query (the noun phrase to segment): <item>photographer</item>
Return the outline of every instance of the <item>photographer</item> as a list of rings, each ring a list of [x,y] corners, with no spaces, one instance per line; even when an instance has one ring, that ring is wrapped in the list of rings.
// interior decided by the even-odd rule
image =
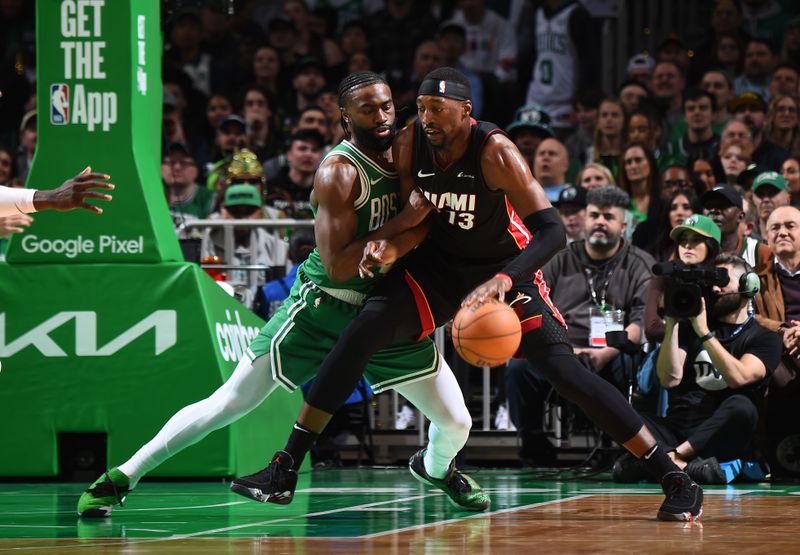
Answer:
[[[729,280],[725,286],[714,285],[708,298],[700,298],[699,314],[679,321],[667,311],[665,338],[657,360],[657,375],[662,385],[669,390],[669,406],[666,417],[644,417],[653,434],[665,445],[674,447],[669,455],[679,467],[686,470],[696,481],[707,483],[726,483],[730,481],[718,462],[748,457],[750,444],[757,422],[757,400],[764,395],[768,377],[778,364],[781,348],[780,336],[759,325],[754,318],[750,300],[758,291],[758,278],[743,260],[735,256],[723,255],[716,259],[716,266],[726,270]],[[624,461],[614,472],[617,481],[637,481],[636,464],[630,461]]]
[[[674,248],[670,260],[679,261],[687,267],[698,265],[710,264],[720,253],[720,246],[721,234],[719,227],[708,217],[700,215],[693,215],[672,229],[669,235],[673,242]],[[656,276],[650,281],[644,314],[645,332],[648,341],[659,343],[663,340],[665,331],[665,323],[663,317],[663,298],[668,278],[664,276]]]

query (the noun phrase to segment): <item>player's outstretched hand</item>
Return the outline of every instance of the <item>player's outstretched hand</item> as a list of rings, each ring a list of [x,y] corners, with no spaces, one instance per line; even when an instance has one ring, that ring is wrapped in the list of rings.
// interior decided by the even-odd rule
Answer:
[[[502,301],[505,297],[505,293],[511,288],[512,284],[511,280],[508,276],[501,274],[494,275],[494,277],[480,285],[467,295],[462,302],[462,307],[470,306],[476,304],[481,304],[495,297]]]
[[[374,277],[374,272],[370,269],[377,266],[383,268],[392,264],[396,261],[398,252],[394,244],[388,240],[379,240],[375,241],[368,241],[365,246],[361,260],[358,267],[360,278]]]
[[[88,167],[78,175],[64,182],[60,187],[50,190],[37,190],[34,196],[34,206],[37,211],[48,210],[67,211],[75,209],[83,209],[100,214],[104,211],[101,208],[85,201],[89,199],[109,201],[112,199],[111,195],[91,190],[95,189],[112,190],[116,187],[108,181],[109,175],[98,173],[92,173],[91,167]]]

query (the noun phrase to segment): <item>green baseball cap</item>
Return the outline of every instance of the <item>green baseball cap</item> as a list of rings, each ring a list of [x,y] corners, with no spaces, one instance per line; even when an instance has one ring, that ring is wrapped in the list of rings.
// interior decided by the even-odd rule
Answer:
[[[779,173],[775,171],[767,171],[769,172],[764,172],[758,175],[753,182],[752,187],[753,194],[755,193],[759,187],[766,185],[770,185],[779,190],[788,190],[789,186],[787,180]]]
[[[714,239],[717,243],[721,243],[721,233],[720,229],[712,219],[704,215],[696,214],[685,219],[683,223],[673,228],[670,234],[670,238],[675,241],[679,241],[682,234],[685,230],[690,230],[700,235]]]
[[[549,137],[556,137],[551,125],[551,117],[542,107],[536,104],[530,104],[522,107],[516,110],[514,120],[510,123],[506,129],[507,133],[513,137],[518,129],[525,128],[529,128],[537,130],[540,134]]]
[[[224,201],[224,206],[232,206],[247,205],[257,207],[262,207],[262,202],[257,187],[247,184],[230,185],[225,192]]]

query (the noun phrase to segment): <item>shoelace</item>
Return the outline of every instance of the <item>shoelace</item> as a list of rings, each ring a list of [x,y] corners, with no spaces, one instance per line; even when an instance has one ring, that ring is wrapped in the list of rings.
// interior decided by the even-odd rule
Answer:
[[[123,501],[125,492],[121,492],[114,483],[107,472],[104,474],[105,480],[87,492],[94,494],[97,497],[106,497],[107,495],[108,486],[110,486],[111,491],[116,498],[121,508],[124,506]]]

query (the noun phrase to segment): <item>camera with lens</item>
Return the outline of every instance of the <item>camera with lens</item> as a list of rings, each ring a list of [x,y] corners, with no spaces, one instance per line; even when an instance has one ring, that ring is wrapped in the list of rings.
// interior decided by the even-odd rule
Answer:
[[[701,298],[706,298],[706,303],[710,304],[709,299],[712,299],[711,290],[713,286],[725,287],[730,279],[726,268],[702,265],[686,265],[677,260],[668,262],[658,263],[653,266],[653,273],[658,276],[664,276],[668,278],[664,294],[664,312],[668,316],[680,319],[690,318],[700,314],[702,307]]]

